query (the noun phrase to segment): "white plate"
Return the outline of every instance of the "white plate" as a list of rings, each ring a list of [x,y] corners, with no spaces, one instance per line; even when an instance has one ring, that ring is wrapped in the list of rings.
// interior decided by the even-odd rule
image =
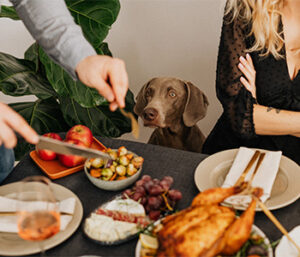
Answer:
[[[278,257],[286,256],[291,257],[298,257],[298,251],[294,245],[288,240],[286,236],[283,236],[280,242],[276,248],[275,252],[275,256]],[[296,244],[300,245],[300,226],[298,226],[293,229],[293,230],[289,232],[290,237],[294,240]]]
[[[266,257],[273,257],[273,253],[272,248],[270,245],[270,241],[269,240],[263,232],[263,231],[258,228],[257,226],[253,225],[252,228],[252,232],[254,232],[260,236],[264,238],[264,242],[268,247],[268,256]],[[140,256],[141,248],[141,244],[140,240],[138,240],[135,251],[135,257],[142,257]]]
[[[64,231],[61,231],[54,236],[50,238],[43,241],[42,243],[45,250],[52,248],[58,245],[70,237],[76,230],[80,224],[83,214],[83,210],[82,205],[79,199],[73,192],[66,188],[62,186],[57,184],[51,183],[51,186],[56,197],[59,201],[72,197],[76,199],[75,209],[72,219]],[[38,242],[32,242],[21,239],[18,234],[14,233],[0,232],[0,255],[7,256],[17,256],[33,254],[37,253],[41,251],[37,243]],[[5,196],[14,193],[21,182],[16,182],[14,183],[8,184],[0,187],[0,196]]]
[[[300,166],[295,162],[283,155],[281,158],[279,170],[272,189],[271,196],[265,203],[269,210],[279,209],[292,203],[300,197],[300,188],[298,184],[300,180]],[[238,149],[232,149],[219,152],[208,157],[201,162],[197,167],[195,171],[194,178],[195,183],[198,189],[201,191],[211,188],[222,186],[226,176],[233,162],[238,151]],[[243,210],[246,208],[242,206],[235,206],[235,209]],[[263,152],[267,150],[258,149]],[[257,210],[261,210],[258,207]]]

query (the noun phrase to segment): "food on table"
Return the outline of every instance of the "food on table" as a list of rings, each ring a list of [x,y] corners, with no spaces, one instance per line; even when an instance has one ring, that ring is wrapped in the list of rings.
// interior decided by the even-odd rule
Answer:
[[[145,208],[146,212],[149,216],[150,219],[155,220],[159,219],[163,215],[173,211],[176,203],[178,201],[182,198],[182,194],[179,190],[171,189],[173,182],[173,178],[170,176],[166,176],[161,180],[157,179],[153,179],[148,175],[144,175],[140,180],[136,181],[135,186],[131,189],[125,190],[122,194],[124,199],[130,198],[141,203]]]
[[[264,238],[262,236],[258,235],[256,229],[252,230],[252,231],[248,240],[239,250],[238,252],[230,256],[251,257],[265,257],[269,255],[267,250],[269,246],[265,244]],[[157,256],[157,251],[159,247],[159,243],[157,237],[158,232],[162,229],[162,225],[159,223],[151,227],[150,226],[145,230],[140,235],[139,239],[141,244],[140,253],[139,257],[152,257]],[[216,257],[227,257],[229,256],[220,254]],[[208,256],[206,255],[199,255],[202,256]],[[212,255],[207,255],[210,256]]]
[[[90,147],[92,143],[93,139],[93,136],[91,131],[88,127],[79,124],[74,126],[67,132],[65,141],[82,147]],[[61,155],[49,150],[41,149],[43,150],[36,149],[38,155],[42,160],[49,161],[56,159],[58,157],[59,160],[61,164],[67,167],[74,167],[83,163],[86,159],[86,158],[80,156],[68,155]],[[47,133],[42,136],[44,136],[48,137],[62,141],[62,138],[56,133]],[[97,171],[94,171],[95,175],[96,177],[97,175]],[[95,167],[97,166],[95,163]]]
[[[237,219],[235,216],[235,212],[232,208],[221,206],[220,203],[226,198],[234,194],[241,192],[247,185],[245,183],[238,187],[224,188],[218,188],[210,189],[198,194],[194,199],[190,207],[172,215],[165,217],[161,223],[160,229],[157,233],[157,237],[159,244],[157,251],[157,256],[161,257],[166,256],[201,256],[212,257],[218,254],[229,256],[237,252],[249,238],[251,233],[255,212],[256,204],[256,200],[253,199],[245,212]],[[258,197],[262,194],[262,190],[257,188],[252,193]]]
[[[36,148],[37,153],[38,155],[42,160],[49,161],[53,160],[57,158],[57,154],[51,150],[41,149]],[[62,138],[56,133],[47,133],[43,135],[43,136],[47,137],[61,141],[62,141]]]
[[[100,158],[94,158],[89,160],[86,164],[86,166],[91,176],[104,180],[108,181],[119,180],[125,179],[137,173],[137,172],[141,167],[144,161],[143,157],[137,156],[130,152],[123,146],[115,150],[108,148],[106,151],[112,159],[110,160],[104,160]]]
[[[92,143],[93,139],[93,135],[90,129],[88,127],[79,124],[74,126],[67,132],[66,137],[67,140],[77,140],[83,143],[86,147],[90,147]]]
[[[74,167],[83,163],[86,159],[86,158],[82,156],[72,155],[67,155],[59,154],[59,160],[61,163],[62,164],[67,167]],[[83,147],[87,147],[81,141],[75,140],[71,140],[71,139],[69,140],[65,140],[65,142],[79,146]]]
[[[149,225],[149,220],[145,215],[145,211],[143,206],[137,202],[133,200],[129,199],[116,199],[100,207],[87,218],[85,222],[84,229],[86,234],[91,238],[100,241],[108,243],[118,241],[124,239],[137,233]]]

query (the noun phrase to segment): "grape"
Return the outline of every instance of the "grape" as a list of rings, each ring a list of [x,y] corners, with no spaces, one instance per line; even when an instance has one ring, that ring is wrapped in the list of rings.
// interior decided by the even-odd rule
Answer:
[[[161,196],[158,197],[152,196],[148,198],[148,204],[151,208],[152,210],[156,210],[160,208],[160,207],[163,202],[163,200]]]
[[[132,192],[132,190],[130,189],[126,189],[122,194],[122,198],[125,199],[129,197],[130,199]]]
[[[160,180],[156,178],[152,180],[155,185],[158,185],[160,182]]]
[[[144,176],[140,179],[146,182],[151,180],[151,177],[148,175],[142,175]]]
[[[151,196],[154,196],[159,195],[164,192],[163,188],[159,185],[152,185],[154,186],[150,187],[149,191],[148,191]]]
[[[157,220],[160,216],[161,212],[158,210],[153,210],[149,212],[149,218],[152,220]]]
[[[179,190],[171,189],[169,192],[168,197],[172,200],[177,201],[181,199],[182,197],[182,195],[180,191]]]
[[[138,180],[135,184],[136,187],[143,186],[144,186],[144,185],[146,181],[142,180]]]
[[[145,208],[145,206],[147,203],[147,198],[146,197],[142,197],[140,202]]]
[[[135,192],[138,193],[142,194],[142,196],[145,196],[146,192],[146,191],[143,186],[136,186]]]
[[[149,191],[149,190],[154,184],[152,180],[145,182],[144,187],[145,188],[148,193]]]
[[[146,211],[146,213],[149,213],[151,210],[151,206],[149,206],[148,202],[145,207],[144,205],[144,207]]]
[[[136,201],[137,201],[144,196],[140,193],[138,192],[136,192],[132,195],[132,199]]]
[[[166,180],[162,180],[162,182],[161,180],[159,184],[163,189],[163,191],[168,191],[170,188],[171,184]]]
[[[171,176],[166,176],[161,180],[169,182],[170,187],[172,185],[174,180],[173,179]]]

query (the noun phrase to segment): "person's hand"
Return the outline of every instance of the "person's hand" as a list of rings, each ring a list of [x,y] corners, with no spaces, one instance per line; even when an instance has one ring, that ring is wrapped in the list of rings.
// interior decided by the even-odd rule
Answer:
[[[242,56],[239,58],[240,62],[238,65],[238,67],[244,75],[246,77],[241,76],[240,80],[247,90],[251,92],[252,96],[256,99],[256,86],[255,82],[256,78],[256,72],[251,58],[249,54],[246,54],[246,59],[243,57]]]
[[[6,104],[0,103],[0,146],[3,142],[6,148],[14,148],[17,142],[17,138],[14,132],[15,131],[19,133],[26,141],[32,144],[36,144],[37,143],[39,139],[37,134],[28,124],[22,116],[17,113],[12,109],[8,106]]]
[[[120,109],[125,107],[125,98],[128,88],[128,76],[125,68],[125,64],[121,59],[114,58],[107,56],[97,55],[89,56],[79,62],[76,68],[77,75],[81,82],[90,87],[94,88],[104,97],[110,102],[110,109],[114,112],[119,105]]]

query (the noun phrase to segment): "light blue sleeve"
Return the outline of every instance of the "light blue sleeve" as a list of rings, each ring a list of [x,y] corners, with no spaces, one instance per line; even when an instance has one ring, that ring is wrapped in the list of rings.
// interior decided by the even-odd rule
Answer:
[[[97,53],[84,37],[81,28],[74,21],[64,1],[65,0],[10,0],[14,6],[19,16],[22,20],[28,30],[38,43],[53,60],[60,65],[75,79],[77,79],[75,69],[78,63],[87,56],[95,55]]]

